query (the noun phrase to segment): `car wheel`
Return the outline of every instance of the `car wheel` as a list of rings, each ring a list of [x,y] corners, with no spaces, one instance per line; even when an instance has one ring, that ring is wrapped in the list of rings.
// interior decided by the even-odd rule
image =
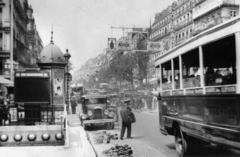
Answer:
[[[188,146],[189,142],[188,144],[186,137],[187,139],[187,135],[184,134],[178,126],[175,130],[175,148],[179,157],[184,157],[188,154],[189,150],[188,151]]]

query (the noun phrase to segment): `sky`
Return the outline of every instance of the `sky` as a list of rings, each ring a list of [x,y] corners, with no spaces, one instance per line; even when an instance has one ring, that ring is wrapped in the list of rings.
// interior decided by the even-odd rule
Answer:
[[[155,13],[160,12],[172,4],[173,0],[28,0],[28,2],[32,7],[36,25],[44,46],[47,46],[50,42],[52,28],[53,30],[53,42],[65,53],[67,48],[71,56],[70,60],[73,65],[73,73],[81,67],[88,60],[95,57],[99,54],[103,53],[103,51],[107,46],[107,39],[112,37],[118,39],[125,34],[129,29],[122,30],[120,27],[129,27],[127,28],[137,27],[146,28],[150,26],[150,22],[154,22]]]

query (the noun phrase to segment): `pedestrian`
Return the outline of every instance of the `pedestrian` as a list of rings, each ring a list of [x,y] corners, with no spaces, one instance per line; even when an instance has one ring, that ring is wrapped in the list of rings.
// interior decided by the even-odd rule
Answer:
[[[128,139],[132,138],[131,135],[131,123],[134,123],[136,121],[135,118],[135,117],[131,110],[130,103],[130,99],[126,99],[124,102],[124,108],[123,106],[120,112],[120,113],[122,120],[122,125],[121,129],[120,138],[122,140],[124,136],[126,128],[127,128],[127,138],[130,138]]]
[[[0,116],[2,119],[0,123],[0,125],[5,125],[5,124],[8,119],[9,112],[8,109],[7,102],[4,97],[3,94],[3,93],[0,89],[0,103],[2,112],[0,114],[3,114],[1,115]]]
[[[72,114],[76,114],[76,110],[77,102],[74,95],[73,97],[72,95],[71,99],[70,104],[71,102]]]
[[[137,112],[141,112],[142,102],[142,100],[140,96],[137,96],[136,105],[136,110]]]

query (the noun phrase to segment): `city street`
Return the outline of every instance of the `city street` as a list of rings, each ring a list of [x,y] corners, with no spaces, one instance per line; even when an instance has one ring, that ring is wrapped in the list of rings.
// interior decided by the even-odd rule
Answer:
[[[91,141],[99,157],[104,157],[103,151],[109,149],[115,145],[123,145],[128,144],[133,150],[133,155],[139,157],[177,157],[177,154],[175,150],[174,140],[174,136],[166,136],[161,134],[159,130],[158,114],[156,112],[152,113],[148,111],[144,111],[140,113],[135,113],[136,118],[136,122],[132,126],[132,135],[133,139],[128,139],[124,138],[123,140],[117,139],[119,140],[111,140],[110,144],[97,144],[94,142],[95,136],[97,133],[105,131],[105,129],[107,128],[101,127],[93,128],[87,131],[89,135]],[[202,148],[199,148],[197,152],[191,156],[199,157],[199,156],[203,157],[222,156],[230,156],[232,157],[240,155],[238,151],[234,150],[220,149],[214,145],[210,145]],[[117,125],[114,130],[106,130],[108,134],[109,133],[113,134],[118,133],[118,135],[120,131],[120,127],[121,126]]]

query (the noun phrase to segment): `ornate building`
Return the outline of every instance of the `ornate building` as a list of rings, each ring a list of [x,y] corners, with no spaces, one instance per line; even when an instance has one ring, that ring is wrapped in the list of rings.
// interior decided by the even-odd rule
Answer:
[[[175,47],[181,44],[189,39],[205,30],[215,26],[233,18],[239,15],[239,8],[240,2],[237,0],[180,0],[173,2],[171,6],[170,6],[160,13],[155,13],[155,20],[151,27],[151,32],[148,46],[148,50],[152,50],[156,52],[153,57],[153,60],[161,56],[170,51]]]
[[[41,52],[42,46],[42,42],[36,29],[34,19],[32,15],[33,9],[29,5],[27,0],[1,0],[0,3],[0,77],[4,77],[4,78],[13,80],[14,69],[19,69],[27,67],[36,67],[36,58],[38,57],[37,53]],[[3,86],[1,90],[4,90]]]
[[[239,15],[239,1],[231,0],[210,0],[212,1],[206,0],[197,0],[197,2],[195,7],[193,10],[194,30],[194,35],[196,35],[205,30],[215,26],[233,18]]]

